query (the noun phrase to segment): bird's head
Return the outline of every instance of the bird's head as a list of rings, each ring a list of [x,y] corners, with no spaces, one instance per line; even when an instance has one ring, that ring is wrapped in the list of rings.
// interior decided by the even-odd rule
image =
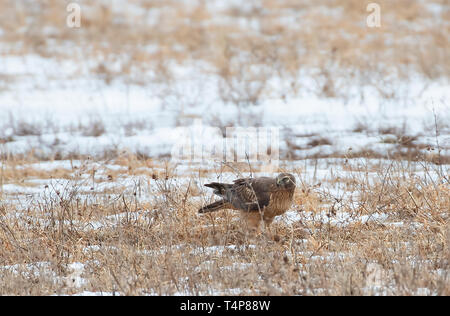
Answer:
[[[281,188],[287,189],[291,189],[295,188],[296,184],[296,182],[295,178],[292,174],[286,173],[281,173],[277,176],[276,180],[277,186]]]

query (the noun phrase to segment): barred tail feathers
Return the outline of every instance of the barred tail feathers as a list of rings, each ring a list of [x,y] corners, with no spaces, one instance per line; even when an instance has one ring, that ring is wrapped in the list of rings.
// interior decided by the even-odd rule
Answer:
[[[199,209],[198,213],[208,213],[213,212],[226,208],[226,202],[223,200],[219,200],[221,201],[218,201],[203,207]]]

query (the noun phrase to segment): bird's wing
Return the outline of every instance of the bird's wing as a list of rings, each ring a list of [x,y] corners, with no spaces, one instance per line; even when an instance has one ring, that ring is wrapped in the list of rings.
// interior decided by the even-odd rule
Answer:
[[[244,211],[260,211],[265,207],[269,205],[271,194],[271,189],[275,181],[275,179],[264,177],[254,179],[250,178],[238,179],[234,181],[234,184],[229,191],[228,198],[231,203],[237,208]]]

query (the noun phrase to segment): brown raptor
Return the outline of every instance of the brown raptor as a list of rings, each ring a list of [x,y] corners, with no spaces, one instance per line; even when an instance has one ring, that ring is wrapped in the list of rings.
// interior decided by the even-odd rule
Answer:
[[[253,227],[257,228],[263,219],[266,227],[270,225],[275,216],[284,214],[292,205],[296,182],[295,178],[292,174],[286,173],[280,173],[277,177],[273,178],[267,177],[249,178],[245,178],[234,180],[233,184],[213,182],[204,185],[214,189],[214,193],[222,198],[211,204],[205,206],[199,209],[199,213],[207,213],[225,209],[239,210],[245,219],[246,218]]]

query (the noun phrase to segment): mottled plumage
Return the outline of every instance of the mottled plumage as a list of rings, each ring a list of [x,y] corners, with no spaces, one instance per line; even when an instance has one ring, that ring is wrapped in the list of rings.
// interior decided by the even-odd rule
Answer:
[[[250,224],[254,226],[258,226],[262,219],[267,226],[272,222],[275,216],[281,215],[289,209],[292,203],[295,189],[295,178],[292,174],[286,173],[281,173],[275,178],[266,177],[237,179],[231,184],[214,182],[204,185],[214,189],[214,193],[222,198],[218,201],[199,209],[199,213],[206,213],[224,209],[230,209],[239,210],[244,217],[249,220]]]

